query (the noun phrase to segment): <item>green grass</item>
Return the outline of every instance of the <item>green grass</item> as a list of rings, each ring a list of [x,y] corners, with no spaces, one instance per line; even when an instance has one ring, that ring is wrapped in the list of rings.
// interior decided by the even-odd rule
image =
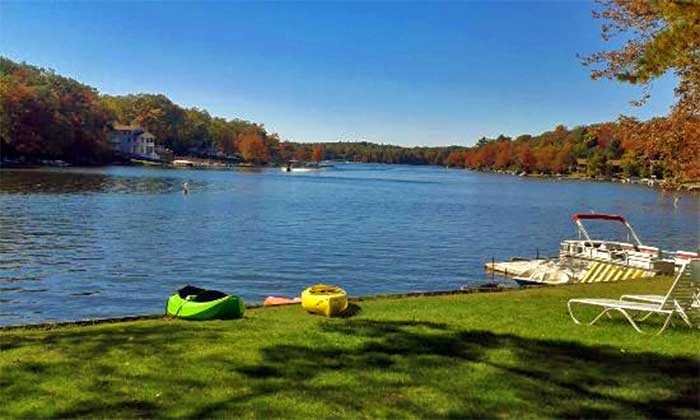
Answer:
[[[248,310],[244,319],[232,321],[191,322],[163,319],[81,326],[0,331],[0,418],[75,417],[224,417],[285,418],[376,417],[461,418],[470,417],[700,418],[700,334],[677,323],[661,336],[639,335],[621,319],[603,320],[591,327],[575,325],[566,312],[567,298],[616,296],[629,292],[663,293],[670,280],[664,279],[495,293],[413,298],[365,300],[357,303],[353,317],[330,319],[306,314],[297,306]]]

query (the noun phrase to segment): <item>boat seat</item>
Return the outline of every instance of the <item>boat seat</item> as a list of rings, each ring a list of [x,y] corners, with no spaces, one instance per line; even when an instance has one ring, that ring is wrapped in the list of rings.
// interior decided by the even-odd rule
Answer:
[[[188,296],[193,295],[198,295],[207,290],[201,288],[189,285],[187,285],[177,291],[180,297],[184,299]]]
[[[191,301],[200,302],[207,302],[216,300],[227,296],[228,295],[220,291],[212,290],[206,290],[198,295]]]
[[[195,296],[189,300],[196,302],[207,302],[219,299],[227,296],[228,295],[220,291],[203,289],[198,287],[188,285],[178,290],[179,295],[182,299],[186,299],[189,296]]]

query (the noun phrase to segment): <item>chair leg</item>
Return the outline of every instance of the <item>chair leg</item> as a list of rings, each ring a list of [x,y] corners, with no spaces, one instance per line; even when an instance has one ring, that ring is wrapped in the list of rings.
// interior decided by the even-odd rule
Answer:
[[[638,326],[633,319],[625,310],[617,308],[612,308],[623,314],[625,317],[633,327],[638,333],[643,333],[643,332]]]
[[[566,303],[568,304],[567,305],[568,311],[570,316],[575,323],[580,325],[582,323],[573,315],[572,305],[570,301]]]
[[[688,316],[683,309],[678,303],[677,301],[673,303],[675,303],[676,311],[681,318],[687,326],[692,328],[693,326],[692,322],[691,321]]]
[[[602,313],[597,316],[589,325],[591,325],[595,322],[604,314],[611,310],[615,310],[621,313],[629,322],[635,330],[639,333],[644,334],[644,331],[642,331],[632,317],[625,310],[618,308],[608,308]],[[667,316],[665,321],[663,325],[660,329],[655,335],[659,335],[671,324],[673,316],[673,312]]]
[[[649,312],[640,318],[636,320],[639,322],[642,322],[649,318],[650,316],[654,314],[653,312]]]
[[[620,312],[628,321],[632,326],[639,334],[644,332],[639,328],[637,324],[634,320],[626,311],[619,308],[606,308],[596,316],[588,325],[592,325],[605,315],[609,316],[609,312],[613,310]],[[574,316],[572,308],[571,302],[568,302],[567,305],[570,316],[577,325],[582,323]],[[664,328],[665,328],[670,320],[668,318]]]
[[[606,316],[610,319],[612,319],[612,318],[609,313],[611,309],[610,308],[606,308],[591,321],[588,325],[592,325],[600,319],[603,315],[608,315]]]
[[[668,326],[671,322],[673,316],[673,312],[669,314],[666,320],[661,328],[655,335],[660,335]]]

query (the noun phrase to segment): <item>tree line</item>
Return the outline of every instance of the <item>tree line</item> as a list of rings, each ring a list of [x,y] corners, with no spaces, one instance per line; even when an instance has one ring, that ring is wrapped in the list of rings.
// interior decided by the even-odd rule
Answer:
[[[629,177],[650,177],[680,179],[700,179],[700,152],[694,144],[700,136],[700,120],[687,120],[683,135],[674,139],[674,145],[666,144],[663,138],[651,135],[646,127],[649,124],[669,126],[667,118],[657,118],[645,123],[629,118],[621,118],[617,122],[597,124],[569,129],[561,125],[537,136],[524,135],[513,138],[501,136],[495,139],[480,138],[475,147],[460,151],[454,151],[448,156],[447,166],[481,170],[496,170],[555,175],[577,173],[592,177],[619,175]]]
[[[664,74],[673,73],[678,83],[674,89],[676,100],[667,116],[655,118],[643,122],[622,116],[617,123],[616,136],[631,147],[625,152],[646,162],[661,161],[665,175],[674,179],[700,179],[700,41],[700,0],[669,0],[661,1],[639,0],[596,0],[597,4],[593,11],[593,16],[601,20],[601,36],[604,42],[615,41],[616,48],[601,51],[584,58],[582,63],[590,68],[592,79],[604,78],[643,87],[643,95],[631,103],[642,107],[649,97],[649,85]]]
[[[437,165],[444,166],[451,151],[462,151],[468,148],[460,146],[434,147],[405,147],[394,145],[378,144],[365,141],[358,142],[335,142],[313,143],[302,143],[284,142],[280,144],[279,158],[283,160],[295,159],[300,160],[323,160],[321,159],[367,163],[401,164],[420,165]]]
[[[200,155],[237,158],[257,164],[282,163],[294,159],[303,161],[328,159],[345,161],[396,164],[435,165],[483,170],[501,170],[530,173],[559,174],[582,172],[590,176],[609,176],[615,173],[631,176],[667,178],[680,180],[700,179],[700,100],[700,68],[694,55],[700,48],[692,43],[695,27],[682,27],[669,34],[651,33],[637,43],[649,42],[666,35],[666,42],[680,44],[668,54],[651,56],[637,63],[613,53],[595,55],[585,60],[587,65],[604,64],[609,67],[593,71],[593,77],[608,77],[641,84],[653,79],[655,73],[650,69],[637,67],[661,60],[656,67],[677,69],[681,83],[676,93],[679,98],[670,115],[645,121],[621,116],[617,121],[571,128],[560,126],[541,134],[479,139],[474,146],[410,147],[361,142],[299,143],[284,141],[275,133],[269,134],[261,123],[211,116],[205,109],[180,107],[165,96],[157,94],[101,95],[96,89],[46,69],[0,57],[0,158],[59,159],[81,164],[109,163],[113,156],[108,146],[109,131],[116,123],[142,126],[154,134],[158,143],[180,155]],[[639,19],[653,17],[652,22],[661,28],[684,22],[685,16],[700,17],[700,3],[667,2],[650,9],[647,3],[605,0],[601,17],[611,19],[623,30],[641,25]]]
[[[61,159],[72,163],[89,164],[108,163],[111,158],[108,139],[110,129],[117,124],[142,126],[153,134],[159,146],[164,146],[178,155],[215,155],[227,157],[238,157],[245,161],[260,164],[287,162],[294,159],[303,161],[329,159],[353,161],[426,165],[444,165],[451,151],[465,149],[458,147],[418,147],[410,148],[361,142],[340,142],[320,144],[283,142],[276,133],[269,134],[263,125],[240,119],[228,119],[212,116],[204,109],[180,107],[163,94],[101,95],[96,89],[46,69],[0,57],[0,156],[4,158]]]
[[[506,170],[552,174],[565,174],[580,170],[590,176],[609,176],[613,171],[628,176],[651,176],[664,177],[672,181],[700,180],[700,41],[700,0],[596,0],[593,16],[602,22],[601,35],[604,42],[617,40],[618,48],[597,52],[582,59],[582,64],[590,68],[592,79],[604,78],[643,87],[643,96],[631,103],[641,107],[649,99],[649,85],[659,77],[672,71],[679,82],[674,91],[676,100],[668,115],[644,121],[622,116],[614,122],[569,129],[562,126],[534,137],[526,135],[513,139],[502,136],[496,139],[481,139],[474,148],[449,154],[447,165],[477,169]]]
[[[116,124],[142,126],[156,136],[158,144],[182,155],[218,152],[225,157],[240,153],[245,160],[261,163],[271,161],[270,151],[278,149],[279,139],[277,135],[268,133],[263,125],[240,119],[228,119],[211,116],[206,110],[181,107],[161,94],[136,94],[120,96],[102,95],[95,89],[70,78],[62,76],[51,70],[13,61],[0,56],[0,156],[4,158],[24,157],[31,160],[46,159],[61,159],[72,163],[91,164],[107,163],[113,158],[107,140],[111,129]]]
[[[96,90],[72,79],[55,74],[51,71],[24,64],[19,64],[0,56],[0,154],[3,158],[21,156],[32,158],[62,159],[73,162],[88,163],[108,161],[110,153],[107,144],[107,125],[112,119]]]

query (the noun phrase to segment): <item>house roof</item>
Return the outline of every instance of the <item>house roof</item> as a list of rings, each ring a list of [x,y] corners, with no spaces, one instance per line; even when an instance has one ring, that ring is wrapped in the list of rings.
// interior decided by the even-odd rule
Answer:
[[[155,139],[155,136],[144,128],[140,126],[134,125],[112,124],[112,130],[116,132],[129,132],[138,135],[151,137]]]

